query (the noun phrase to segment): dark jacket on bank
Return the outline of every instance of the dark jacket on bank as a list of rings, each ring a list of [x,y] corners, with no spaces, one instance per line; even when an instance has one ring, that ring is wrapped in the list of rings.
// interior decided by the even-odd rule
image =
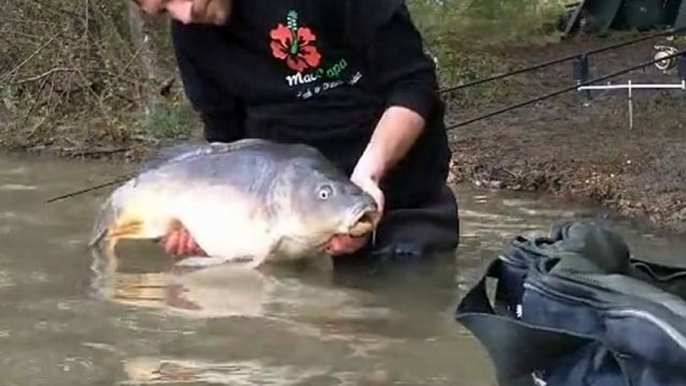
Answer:
[[[301,142],[315,146],[350,175],[363,151],[384,109],[390,105],[400,105],[414,110],[424,117],[428,124],[423,134],[407,156],[381,183],[389,209],[416,205],[436,194],[445,183],[450,155],[443,121],[444,107],[438,95],[434,64],[424,53],[421,38],[411,21],[409,12],[402,0],[322,0],[244,1],[234,1],[234,10],[226,26],[172,24],[172,35],[180,71],[188,97],[201,116],[205,126],[205,136],[208,141],[230,141],[246,137],[258,137],[283,142]]]

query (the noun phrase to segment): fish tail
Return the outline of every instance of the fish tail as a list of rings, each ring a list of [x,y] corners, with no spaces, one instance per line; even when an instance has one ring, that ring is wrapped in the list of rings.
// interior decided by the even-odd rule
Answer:
[[[111,227],[115,224],[117,217],[117,213],[111,196],[101,206],[92,230],[89,246],[92,247],[98,244],[107,237]]]

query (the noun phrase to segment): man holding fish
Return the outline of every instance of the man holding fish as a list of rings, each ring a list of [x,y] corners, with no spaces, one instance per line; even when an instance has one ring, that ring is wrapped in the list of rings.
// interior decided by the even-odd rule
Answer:
[[[317,149],[348,175],[353,182],[373,197],[383,214],[374,237],[341,235],[331,239],[326,248],[330,254],[343,257],[370,253],[419,254],[450,251],[458,246],[459,222],[455,197],[446,184],[450,156],[444,124],[444,106],[439,96],[434,64],[424,53],[422,40],[412,21],[403,0],[285,0],[281,1],[249,0],[131,0],[151,17],[167,13],[172,19],[172,34],[176,58],[187,96],[204,122],[205,139],[210,142],[230,142],[245,138],[261,138],[284,143],[304,143]],[[202,254],[192,237],[182,228],[165,238],[167,252],[178,255]]]

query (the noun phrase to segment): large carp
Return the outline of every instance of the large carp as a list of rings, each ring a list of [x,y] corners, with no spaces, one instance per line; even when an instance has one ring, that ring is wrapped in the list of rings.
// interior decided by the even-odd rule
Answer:
[[[120,239],[161,239],[180,226],[184,226],[209,257],[237,261],[254,268],[269,260],[298,259],[321,255],[323,246],[335,235],[360,236],[374,231],[380,219],[375,201],[315,149],[304,144],[282,144],[260,139],[244,139],[230,143],[209,143],[178,146],[165,151],[141,170],[139,174],[116,189],[103,204],[94,225],[90,246],[105,247],[111,254]]]

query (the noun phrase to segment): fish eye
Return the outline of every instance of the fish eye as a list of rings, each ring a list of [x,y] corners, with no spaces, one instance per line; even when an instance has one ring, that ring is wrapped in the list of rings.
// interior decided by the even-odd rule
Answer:
[[[319,198],[322,200],[326,200],[333,194],[333,190],[331,186],[329,185],[325,185],[321,187],[320,187],[317,193]]]

